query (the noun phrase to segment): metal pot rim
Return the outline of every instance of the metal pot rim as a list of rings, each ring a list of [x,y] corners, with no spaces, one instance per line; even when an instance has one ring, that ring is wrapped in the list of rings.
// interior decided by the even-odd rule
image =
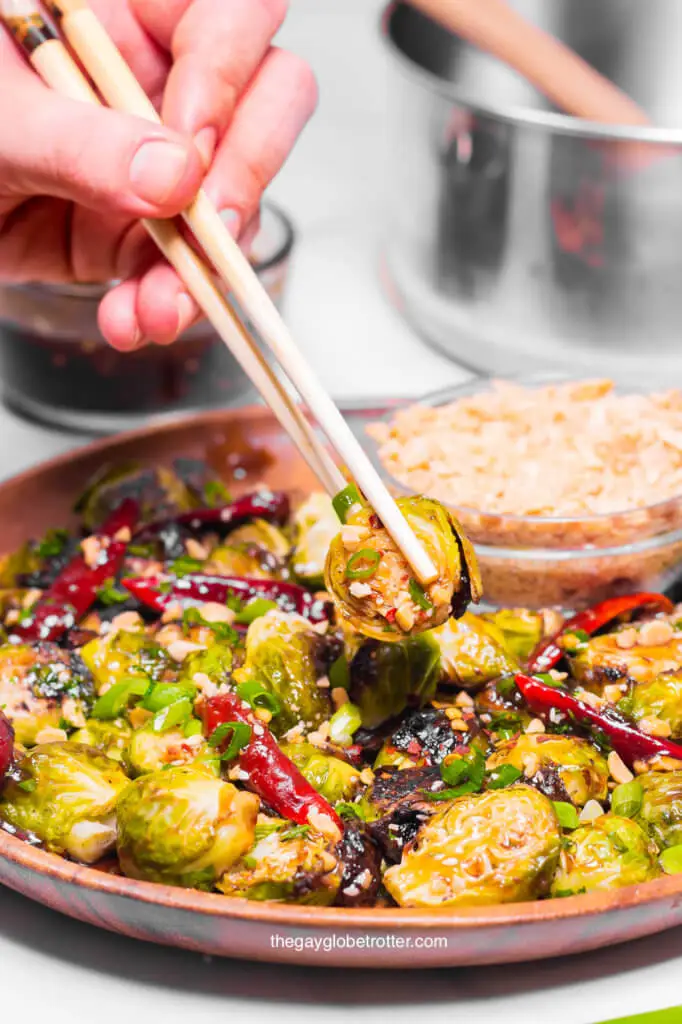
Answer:
[[[609,141],[642,142],[663,145],[682,146],[682,130],[652,127],[603,124],[551,111],[534,110],[524,107],[506,107],[493,103],[481,102],[434,73],[419,66],[395,43],[391,33],[392,22],[398,8],[404,5],[398,0],[391,0],[382,11],[380,22],[382,40],[392,58],[403,71],[422,85],[450,100],[467,107],[478,113],[494,117],[503,122],[570,136]]]

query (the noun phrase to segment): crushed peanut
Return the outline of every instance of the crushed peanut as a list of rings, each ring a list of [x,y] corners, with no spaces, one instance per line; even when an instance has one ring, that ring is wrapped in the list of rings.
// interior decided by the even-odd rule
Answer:
[[[185,546],[187,553],[190,557],[199,561],[204,561],[208,558],[209,552],[206,547],[194,538],[188,538],[185,542]]]
[[[457,695],[455,699],[455,704],[462,707],[474,708],[474,701],[470,694],[465,691],[460,691]]]
[[[600,817],[605,813],[600,803],[595,798],[587,801],[579,816],[579,821],[582,823],[588,823],[593,821]]]
[[[408,632],[413,628],[415,620],[415,613],[411,602],[406,602],[396,609],[396,613],[395,620],[403,631],[404,632]]]
[[[637,630],[633,627],[629,627],[615,634],[615,638],[617,646],[622,649],[631,649],[638,643],[638,635]]]
[[[316,680],[316,684],[318,688],[325,689],[330,689],[330,682],[327,676],[322,676]]]
[[[605,699],[610,703],[617,703],[627,691],[628,687],[627,684],[609,684],[604,686],[603,693]]]
[[[102,549],[102,542],[99,537],[92,535],[85,538],[79,543],[83,554],[84,561],[89,568],[96,568]]]
[[[338,709],[350,701],[348,693],[346,689],[342,687],[334,687],[331,691],[331,698],[335,708]]]
[[[525,776],[531,778],[536,774],[539,766],[539,759],[537,755],[532,753],[528,753],[523,756],[522,761]]]
[[[51,727],[45,727],[37,733],[35,739],[36,745],[49,744],[47,743],[67,741],[68,737],[67,732],[63,729]]]
[[[540,734],[545,733],[545,725],[543,721],[539,718],[535,718],[529,722],[525,730],[525,734]]]
[[[607,761],[609,770],[611,776],[617,783],[622,784],[632,781],[634,777],[633,773],[630,771],[620,757],[615,751],[610,751]]]
[[[638,641],[640,645],[651,646],[659,646],[667,644],[672,640],[674,633],[673,627],[668,621],[660,619],[654,619],[643,624],[639,630]]]
[[[348,588],[351,595],[359,599],[367,597],[371,595],[372,591],[371,587],[367,583],[363,583],[359,581],[353,581]]]
[[[361,542],[368,536],[369,532],[364,526],[343,525],[341,532],[341,537],[342,543],[345,549],[351,552],[357,550]]]
[[[455,719],[457,720],[452,720],[450,724],[453,731],[462,732],[467,732],[468,728],[467,723],[460,719]]]
[[[371,785],[374,780],[374,773],[371,768],[367,767],[360,772],[359,777],[360,781],[365,785]]]
[[[207,602],[201,606],[200,611],[202,617],[206,622],[213,623],[224,623],[232,625],[236,617],[236,613],[225,605],[215,602]]]
[[[171,658],[178,662],[184,661],[187,656],[198,651],[206,650],[205,645],[194,643],[184,640],[175,640],[167,646],[167,651]]]
[[[132,534],[130,528],[126,526],[124,526],[117,531],[113,536],[114,541],[126,544],[130,542],[132,538]]]
[[[656,717],[651,716],[641,718],[638,723],[641,730],[649,735],[661,738],[666,738],[670,736],[672,731],[669,723]]]

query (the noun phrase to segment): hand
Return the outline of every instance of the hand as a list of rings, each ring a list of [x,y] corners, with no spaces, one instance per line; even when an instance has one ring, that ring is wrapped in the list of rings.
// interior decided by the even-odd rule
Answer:
[[[160,112],[166,127],[62,98],[45,87],[16,49],[10,37],[0,29],[0,95],[13,101],[0,103],[0,281],[84,282],[122,280],[102,301],[99,320],[102,333],[115,348],[129,350],[147,341],[168,345],[193,322],[199,312],[172,268],[161,260],[138,218],[176,216],[202,185],[224,215],[232,233],[242,241],[254,234],[262,192],[281,167],[315,107],[317,95],[313,74],[303,60],[270,44],[288,9],[285,0],[95,0],[93,5]]]

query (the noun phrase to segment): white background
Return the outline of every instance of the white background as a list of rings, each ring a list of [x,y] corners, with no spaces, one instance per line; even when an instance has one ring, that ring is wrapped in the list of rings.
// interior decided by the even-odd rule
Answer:
[[[429,1021],[582,1024],[673,1005],[682,1001],[682,929],[601,953],[561,961],[496,968],[387,973],[297,969],[214,960],[126,940],[65,919],[0,888],[0,1022],[27,1019],[54,1024],[198,1024],[267,1018],[282,1024],[375,1019],[410,1024],[427,1016]],[[292,213],[301,234],[287,309],[289,321],[333,394],[343,397],[382,394],[415,395],[460,381],[465,374],[421,346],[390,308],[378,288],[376,272],[381,196],[387,170],[384,159],[383,127],[386,104],[385,55],[377,35],[379,0],[293,0],[291,16],[280,41],[306,56],[317,70],[322,92],[320,111],[271,194]],[[73,438],[26,425],[0,411],[0,475],[5,476],[72,445]]]

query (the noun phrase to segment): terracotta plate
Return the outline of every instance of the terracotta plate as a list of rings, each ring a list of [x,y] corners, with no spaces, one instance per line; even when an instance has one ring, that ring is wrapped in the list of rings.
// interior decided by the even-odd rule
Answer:
[[[665,878],[635,888],[552,901],[451,911],[381,910],[347,910],[254,903],[134,881],[94,869],[82,867],[29,846],[0,831],[0,881],[31,898],[78,919],[137,938],[218,955],[301,964],[406,968],[512,962],[586,951],[651,934],[682,923],[682,876]],[[263,479],[271,486],[296,490],[311,488],[315,484],[266,410],[254,408],[202,415],[103,441],[56,459],[0,485],[0,517],[4,550],[69,519],[71,504],[83,483],[104,461],[137,458],[163,462],[179,455],[209,458],[217,468],[226,468],[228,452],[238,451],[237,468],[244,489]]]

